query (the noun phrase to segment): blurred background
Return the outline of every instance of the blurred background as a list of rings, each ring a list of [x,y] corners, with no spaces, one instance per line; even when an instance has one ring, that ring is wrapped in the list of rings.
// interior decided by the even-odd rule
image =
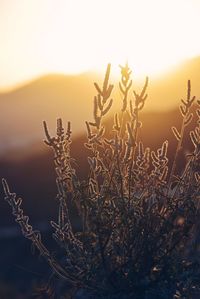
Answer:
[[[34,227],[41,230],[45,241],[52,250],[56,250],[56,245],[51,238],[50,220],[56,219],[57,211],[55,176],[52,151],[43,143],[44,136],[42,121],[46,119],[52,136],[55,132],[57,118],[62,117],[64,124],[71,120],[73,141],[71,152],[77,163],[77,172],[82,179],[87,171],[87,159],[88,151],[83,147],[86,139],[85,120],[93,121],[93,98],[96,93],[93,82],[102,83],[107,63],[112,63],[110,82],[114,84],[113,98],[114,104],[105,122],[108,135],[112,129],[113,113],[120,111],[122,103],[118,85],[120,78],[120,69],[118,65],[128,62],[132,71],[133,89],[138,91],[142,88],[146,74],[150,78],[146,105],[140,116],[143,124],[139,135],[146,146],[156,149],[168,138],[170,144],[168,156],[173,157],[176,141],[171,131],[171,125],[179,127],[181,120],[179,109],[180,100],[187,96],[187,79],[191,80],[192,94],[200,98],[200,41],[198,37],[200,5],[199,1],[175,0],[162,1],[152,0],[97,1],[59,0],[0,0],[0,168],[0,177],[8,180],[11,190],[24,199],[23,206],[25,213],[30,216],[30,220]],[[30,242],[22,237],[20,231],[11,214],[11,209],[4,200],[3,190],[0,185],[0,298],[30,298],[38,287],[48,282],[51,272],[46,264],[32,248]],[[190,139],[186,138],[185,143],[187,150],[191,149]],[[133,99],[132,91],[129,99]],[[187,152],[183,152],[183,159]]]

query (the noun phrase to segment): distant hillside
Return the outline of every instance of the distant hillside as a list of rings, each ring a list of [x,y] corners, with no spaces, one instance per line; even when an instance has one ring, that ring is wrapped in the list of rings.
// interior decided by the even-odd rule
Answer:
[[[152,81],[150,77],[150,82],[148,90],[149,97],[147,103],[146,108],[150,108],[158,110],[168,109],[177,106],[177,102],[179,104],[181,98],[185,98],[187,93],[187,82],[190,78],[192,89],[192,94],[200,98],[200,57],[198,57],[187,61],[175,69],[160,77],[161,78]]]
[[[71,121],[73,124],[73,132],[77,134],[84,125],[84,120],[89,119],[92,113],[92,101],[94,92],[93,81],[94,76],[90,75],[71,76],[57,75],[50,75],[38,79],[9,93],[0,94],[0,147],[12,147],[34,142],[36,140],[40,140],[44,137],[43,133],[42,122],[44,119],[48,122],[50,129],[55,130],[56,118],[61,117],[66,121]]]
[[[86,74],[70,76],[60,75],[50,75],[39,78],[21,87],[10,92],[0,94],[0,154],[5,150],[15,147],[22,147],[33,144],[33,151],[36,143],[44,138],[42,123],[43,119],[48,122],[50,130],[54,132],[55,128],[56,118],[62,117],[64,121],[71,121],[74,135],[82,134],[85,129],[85,120],[92,120],[93,102],[93,97],[96,93],[93,83],[94,81],[101,82],[103,78],[94,73],[86,73]],[[148,100],[145,107],[146,112],[150,111],[172,109],[179,103],[181,97],[185,97],[186,94],[187,80],[191,78],[192,86],[192,93],[200,97],[200,58],[196,58],[185,63],[175,70],[158,79],[150,80],[148,91]],[[120,96],[118,89],[118,83],[115,81],[115,88],[113,93],[114,101],[114,109],[119,109],[121,105]],[[134,81],[134,88],[138,88],[143,83]],[[133,81],[134,79],[134,69],[133,71]]]

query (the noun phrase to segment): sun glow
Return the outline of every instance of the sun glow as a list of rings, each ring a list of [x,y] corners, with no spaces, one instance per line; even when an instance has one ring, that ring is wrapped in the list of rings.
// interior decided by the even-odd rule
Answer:
[[[0,80],[0,85],[11,84],[41,74],[53,72],[72,73],[80,73],[91,69],[101,71],[109,61],[115,66],[128,61],[136,76],[147,75],[158,75],[184,60],[200,54],[200,40],[198,36],[198,30],[200,26],[199,14],[200,10],[200,4],[194,0],[111,0],[107,1],[103,0],[61,0],[57,1],[51,0],[34,0],[24,1],[13,0],[10,5],[5,2],[0,18],[1,36],[1,50],[0,65],[1,69]]]

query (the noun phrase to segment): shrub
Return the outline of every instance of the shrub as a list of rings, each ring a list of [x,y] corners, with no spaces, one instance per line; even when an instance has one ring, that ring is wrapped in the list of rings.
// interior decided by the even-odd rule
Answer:
[[[188,80],[187,98],[180,104],[180,110],[182,117],[182,125],[180,129],[171,127],[177,141],[177,148],[170,170],[167,156],[168,140],[164,141],[160,148],[156,151],[145,148],[139,137],[139,129],[142,125],[139,119],[139,115],[144,106],[147,97],[148,77],[141,91],[130,93],[132,87],[131,72],[127,64],[121,68],[121,79],[119,86],[122,97],[122,108],[120,113],[115,114],[111,138],[107,137],[102,121],[112,106],[111,96],[113,85],[109,84],[110,64],[107,68],[102,88],[94,82],[97,94],[94,98],[94,122],[86,122],[87,134],[87,141],[85,145],[89,152],[88,161],[90,169],[84,180],[80,181],[76,174],[76,166],[70,152],[71,136],[71,127],[69,122],[65,133],[61,118],[57,120],[57,130],[56,137],[50,136],[46,122],[44,122],[44,129],[46,137],[46,144],[53,149],[59,207],[57,222],[50,222],[54,230],[53,236],[62,250],[62,259],[50,253],[42,242],[40,232],[33,229],[29,222],[29,217],[24,215],[21,207],[22,199],[16,198],[16,194],[10,192],[7,182],[3,178],[3,184],[6,201],[11,205],[13,214],[25,237],[31,240],[59,277],[71,283],[77,291],[77,295],[86,292],[88,298],[131,298],[135,299],[154,298],[190,298],[192,291],[197,290],[200,284],[200,271],[198,260],[191,257],[191,252],[196,253],[198,245],[198,231],[197,220],[199,216],[200,175],[199,171],[200,151],[200,101],[197,101],[196,115],[197,119],[196,127],[190,132],[189,136],[195,149],[187,156],[187,160],[184,170],[180,174],[176,165],[185,134],[185,129],[194,117],[191,108],[195,101],[195,97],[191,97],[191,86]],[[75,205],[80,218],[81,227],[78,232],[73,229],[68,209],[71,204]]]

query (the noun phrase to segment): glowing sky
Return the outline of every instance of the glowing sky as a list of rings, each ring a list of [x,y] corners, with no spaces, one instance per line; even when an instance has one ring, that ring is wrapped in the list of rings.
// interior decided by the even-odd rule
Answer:
[[[79,73],[90,69],[103,70],[108,62],[113,63],[116,67],[128,60],[136,74],[149,75],[158,74],[168,69],[183,60],[200,54],[200,0],[0,0],[0,89],[46,73]]]

